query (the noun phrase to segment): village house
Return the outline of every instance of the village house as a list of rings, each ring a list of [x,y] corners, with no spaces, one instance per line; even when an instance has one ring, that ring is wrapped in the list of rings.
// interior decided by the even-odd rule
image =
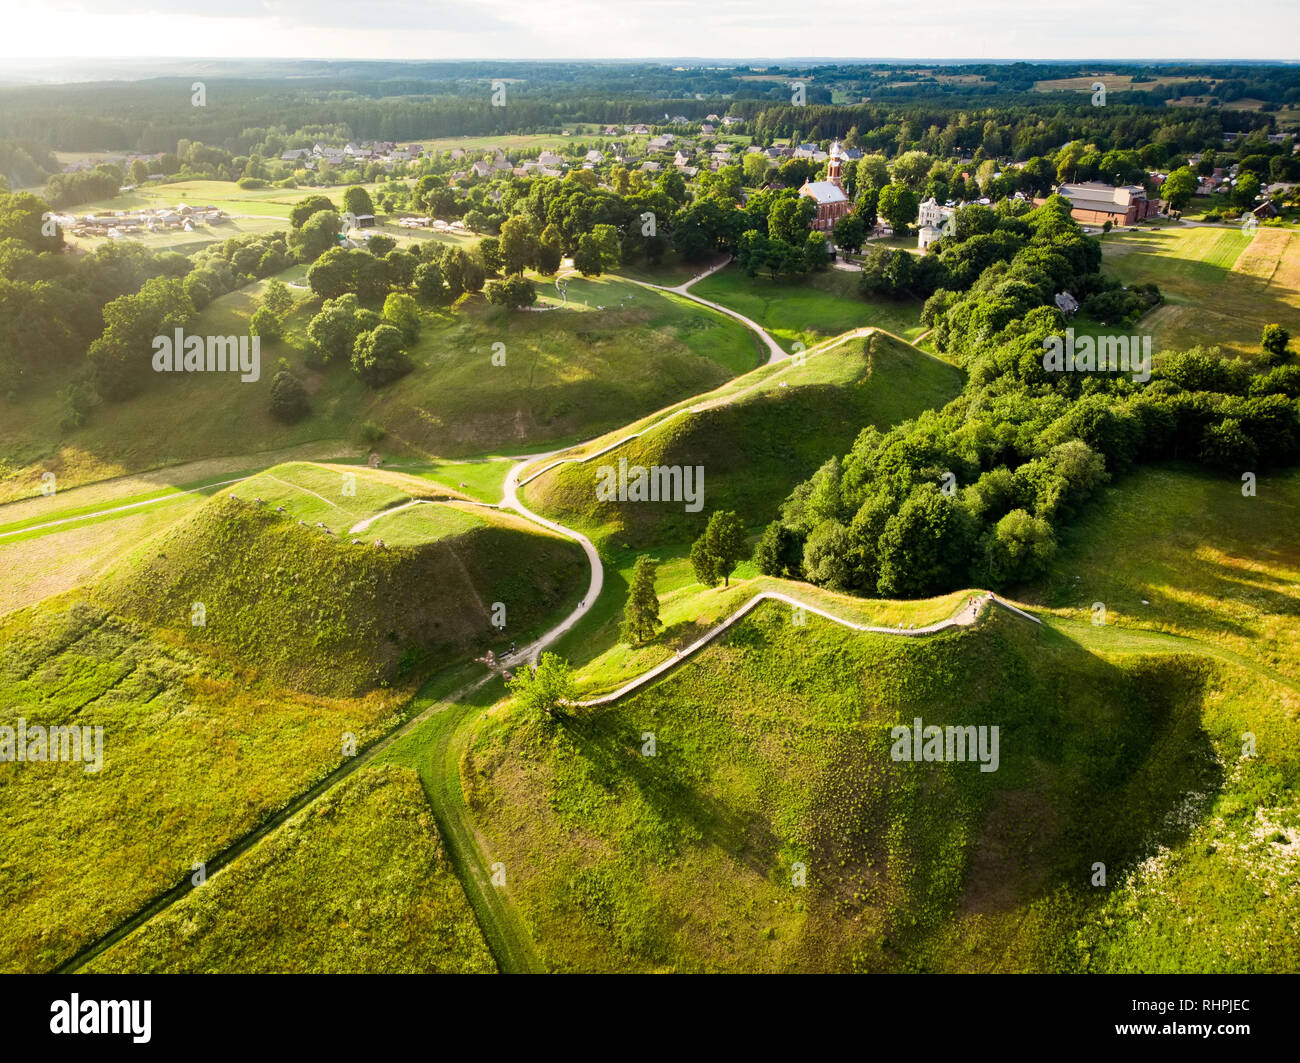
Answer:
[[[1080,223],[1101,225],[1108,221],[1115,225],[1130,225],[1158,214],[1160,202],[1148,200],[1144,188],[1135,185],[1114,187],[1100,182],[1061,184],[1056,192],[1071,202],[1071,216]]]
[[[798,192],[812,199],[816,205],[816,214],[809,224],[814,231],[829,232],[838,220],[848,214],[850,207],[849,200],[841,182],[840,144],[837,140],[831,146],[826,181],[806,181]]]
[[[941,239],[942,235],[941,230],[930,224],[923,224],[918,232],[918,250],[923,254],[927,252],[930,247]]]
[[[955,213],[955,206],[938,204],[935,197],[931,197],[919,205],[917,224],[923,228],[928,226],[941,230],[948,218]]]

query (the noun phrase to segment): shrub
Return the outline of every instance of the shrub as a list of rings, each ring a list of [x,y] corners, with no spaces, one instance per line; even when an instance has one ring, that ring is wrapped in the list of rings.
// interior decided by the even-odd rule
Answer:
[[[303,418],[310,410],[306,391],[301,382],[288,369],[280,369],[272,380],[270,395],[270,412],[277,419],[286,423],[293,423]]]

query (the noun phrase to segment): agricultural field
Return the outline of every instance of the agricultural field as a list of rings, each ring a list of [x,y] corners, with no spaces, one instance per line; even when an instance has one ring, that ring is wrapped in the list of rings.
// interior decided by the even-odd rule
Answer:
[[[1180,350],[1199,345],[1217,344],[1226,351],[1250,356],[1257,352],[1263,326],[1274,321],[1296,333],[1300,325],[1300,234],[1289,230],[1261,227],[1252,237],[1235,226],[1190,226],[1176,229],[1144,230],[1108,234],[1102,241],[1104,267],[1126,284],[1156,283],[1166,301],[1143,317],[1132,331],[1152,335],[1154,350]]]

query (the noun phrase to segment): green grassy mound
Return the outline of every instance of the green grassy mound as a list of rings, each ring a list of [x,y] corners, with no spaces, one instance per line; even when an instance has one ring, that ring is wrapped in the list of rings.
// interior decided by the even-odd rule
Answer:
[[[244,486],[218,496],[166,533],[147,542],[106,573],[96,595],[109,609],[163,630],[191,647],[254,666],[269,679],[318,694],[345,695],[415,676],[441,660],[479,648],[489,638],[521,636],[550,616],[586,577],[586,563],[579,546],[518,519],[482,507],[467,515],[457,508],[443,525],[407,510],[371,524],[365,542],[353,545],[350,534],[334,535],[265,504],[258,506]],[[400,520],[397,539],[413,545],[378,546],[387,520]],[[494,602],[506,605],[506,628],[492,627]],[[428,536],[417,542],[411,526],[422,519]],[[196,602],[202,606],[204,624],[193,624]],[[412,508],[434,512],[445,507],[432,504]]]
[[[1294,647],[1300,635],[1300,549],[1295,515],[1300,506],[1300,471],[1261,474],[1255,497],[1242,496],[1240,479],[1191,466],[1171,464],[1141,468],[1110,489],[1064,537],[1048,575],[1023,595],[1052,607],[1059,617],[1050,621],[1094,652],[1123,660],[1137,653],[1202,653],[1223,663],[1206,697],[1204,718],[1226,772],[1220,787],[1191,791],[1172,815],[1184,828],[1179,837],[1153,841],[1140,864],[1124,874],[1104,909],[1084,921],[1078,935],[1091,969],[1153,971],[1300,971],[1300,790],[1300,669]],[[1105,626],[1093,624],[1095,602],[1105,605]]]
[[[96,957],[86,970],[104,972],[476,973],[496,970],[460,884],[450,867],[416,773],[391,766],[363,769],[303,811],[169,909]]]
[[[1094,862],[1106,863],[1114,882],[1186,792],[1213,789],[1221,773],[1200,717],[1211,665],[1187,656],[1115,663],[1092,654],[1059,633],[996,609],[982,624],[922,640],[858,634],[809,615],[806,627],[791,625],[789,609],[767,604],[667,679],[619,704],[546,725],[509,710],[482,719],[462,764],[462,785],[490,856],[512,870],[512,892],[546,965],[555,970],[706,970],[767,971],[1075,969],[1085,965],[1073,935],[1081,911],[1101,904],[1106,891],[1089,885]],[[931,725],[999,726],[999,770],[981,773],[977,763],[905,763],[892,760],[890,727],[918,718]]]
[[[734,397],[697,412],[686,413],[610,452],[586,463],[561,465],[524,488],[525,502],[539,512],[618,545],[640,546],[694,538],[714,509],[736,509],[748,525],[770,519],[777,504],[829,457],[847,450],[864,426],[887,427],[953,399],[961,387],[960,371],[889,336],[874,332],[762,378],[755,388],[737,391]],[[603,465],[617,466],[624,457],[630,466],[703,466],[704,502],[701,512],[686,513],[682,502],[621,502],[596,499],[597,469]]]

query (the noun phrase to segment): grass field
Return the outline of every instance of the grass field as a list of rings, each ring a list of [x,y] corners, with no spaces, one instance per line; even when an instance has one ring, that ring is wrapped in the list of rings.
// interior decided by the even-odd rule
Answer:
[[[1076,620],[1089,621],[1094,601],[1105,603],[1107,626],[1162,631],[1191,638],[1252,661],[1300,684],[1300,660],[1295,652],[1300,633],[1300,473],[1289,471],[1261,474],[1257,497],[1242,497],[1240,479],[1216,475],[1196,466],[1145,467],[1116,484],[1063,537],[1060,552],[1043,582],[1021,595]]]
[[[496,969],[458,881],[450,866],[416,774],[385,766],[363,769],[270,835],[164,913],[100,955],[85,969],[92,972],[443,973],[488,973]]]
[[[701,281],[691,289],[692,293],[743,313],[763,326],[790,352],[798,342],[807,348],[821,340],[856,327],[875,326],[912,340],[925,331],[920,322],[921,303],[917,301],[894,301],[886,299],[865,299],[857,294],[859,273],[831,270],[810,275],[807,280],[793,283],[775,283],[762,277],[748,278],[738,268],[731,266]]]
[[[1169,817],[1173,837],[1152,839],[1139,863],[1126,872],[1101,910],[1085,920],[1080,937],[1090,969],[1157,971],[1297,970],[1300,966],[1300,896],[1294,886],[1300,879],[1300,670],[1294,650],[1300,626],[1300,548],[1295,533],[1300,505],[1300,473],[1265,474],[1257,497],[1242,498],[1239,483],[1196,468],[1172,465],[1142,469],[1114,487],[1067,535],[1048,576],[1022,596],[1045,603],[1061,618],[1050,622],[1089,650],[1119,661],[1144,654],[1205,653],[1217,664],[1204,698],[1201,729],[1212,739],[1222,776],[1214,787],[1192,787]],[[1092,623],[1094,601],[1105,604],[1105,626]],[[1255,744],[1254,756],[1242,756],[1248,734]]]
[[[62,484],[248,451],[276,451],[316,444],[333,454],[366,452],[357,439],[361,425],[372,420],[387,429],[383,450],[425,459],[527,452],[572,443],[714,386],[758,364],[755,338],[738,322],[673,295],[652,292],[630,282],[605,277],[570,281],[568,308],[546,312],[511,312],[473,296],[454,308],[428,308],[421,337],[411,352],[415,371],[381,391],[371,391],[344,365],[317,372],[303,368],[307,325],[317,301],[303,298],[289,318],[286,338],[263,348],[261,379],[246,383],[228,374],[179,374],[157,381],[138,397],[97,408],[84,428],[61,432],[62,401],[48,393],[6,407],[0,434],[0,465],[17,494],[38,492],[42,470],[55,471]],[[269,414],[269,393],[277,359],[286,357],[311,393],[312,413],[295,425],[284,425]],[[220,298],[203,312],[189,331],[201,335],[244,334],[257,303],[255,287]],[[492,364],[496,343],[505,344],[505,365]]]
[[[221,661],[72,595],[0,618],[0,723],[13,727],[20,716],[30,725],[103,727],[103,768],[96,774],[75,763],[0,763],[0,897],[6,916],[0,931],[0,970],[42,971],[55,966],[136,911],[150,898],[193,874],[193,863],[205,861],[343,760],[343,734],[354,734],[359,748],[394,724],[403,699],[394,692],[374,691],[357,698],[324,698],[255,679],[245,662]]]
[[[1300,234],[1285,230],[1262,228],[1252,237],[1235,227],[1192,227],[1108,234],[1102,241],[1104,271],[1127,284],[1156,283],[1166,302],[1143,317],[1132,331],[1152,335],[1155,350],[1216,344],[1233,353],[1257,354],[1261,330],[1270,322],[1281,323],[1295,334],[1300,328]]]

